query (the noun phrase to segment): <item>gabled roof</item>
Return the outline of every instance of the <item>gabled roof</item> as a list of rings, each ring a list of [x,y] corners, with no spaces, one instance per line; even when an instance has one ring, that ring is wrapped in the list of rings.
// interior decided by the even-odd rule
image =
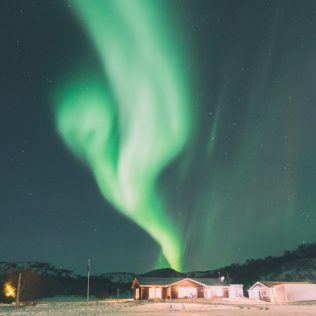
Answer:
[[[203,286],[228,286],[228,285],[222,282],[221,282],[216,278],[160,278],[142,277],[138,277],[134,279],[132,286],[133,289],[136,285],[137,282],[139,286],[160,286],[164,287],[168,286],[173,285],[182,281],[187,280]]]

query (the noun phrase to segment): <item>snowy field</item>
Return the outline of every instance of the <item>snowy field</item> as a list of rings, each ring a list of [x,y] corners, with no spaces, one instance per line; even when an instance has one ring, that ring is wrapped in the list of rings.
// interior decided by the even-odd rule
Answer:
[[[35,315],[42,316],[47,315],[51,316],[56,315],[88,316],[99,315],[114,315],[118,316],[125,315],[133,316],[140,315],[152,316],[179,315],[183,315],[187,316],[194,315],[199,315],[226,316],[233,315],[240,316],[244,315],[255,316],[259,315],[266,316],[312,316],[316,316],[316,302],[307,302],[298,304],[284,305],[280,305],[265,303],[258,301],[250,301],[247,299],[242,299],[233,301],[223,300],[217,302],[206,300],[184,301],[145,303],[140,303],[128,300],[115,301],[93,301],[88,304],[77,299],[68,300],[62,299],[48,299],[40,302],[35,306],[23,306],[17,312],[12,305],[0,305],[0,315]]]

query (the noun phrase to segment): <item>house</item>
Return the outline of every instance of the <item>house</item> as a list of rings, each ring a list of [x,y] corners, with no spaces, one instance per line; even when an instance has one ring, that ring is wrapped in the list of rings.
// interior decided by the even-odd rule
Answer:
[[[312,300],[316,300],[316,285],[308,282],[283,282],[261,281],[257,281],[254,285],[250,287],[248,291],[250,299],[254,299],[261,300],[269,302],[278,303],[286,303],[290,302]]]
[[[195,298],[210,298],[208,299],[219,297],[221,298],[226,297],[234,298],[243,296],[243,285],[239,284],[231,285],[224,283],[217,279],[207,278],[168,278],[170,277],[160,278],[138,277],[133,280],[132,288],[134,291],[134,300],[161,299]]]

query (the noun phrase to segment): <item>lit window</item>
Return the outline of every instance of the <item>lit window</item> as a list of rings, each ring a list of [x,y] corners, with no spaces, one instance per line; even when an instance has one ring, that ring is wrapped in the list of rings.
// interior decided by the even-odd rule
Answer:
[[[154,299],[155,297],[155,288],[149,288],[149,299]]]
[[[162,294],[161,288],[157,288],[154,290],[156,290],[155,294],[155,298],[161,298],[162,297],[161,293]]]
[[[178,297],[181,298],[190,298],[197,297],[197,288],[185,287],[179,287],[178,290]]]
[[[154,298],[160,299],[162,296],[162,290],[161,288],[157,288],[151,287],[153,288],[149,288],[149,299],[156,299]]]
[[[217,288],[216,291],[216,296],[218,297],[222,297],[223,295],[223,289],[221,288]]]

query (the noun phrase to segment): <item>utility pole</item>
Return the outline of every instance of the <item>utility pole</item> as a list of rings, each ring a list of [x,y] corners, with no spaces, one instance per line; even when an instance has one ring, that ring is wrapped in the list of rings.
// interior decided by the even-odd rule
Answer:
[[[20,272],[18,276],[17,292],[16,297],[16,310],[18,310],[20,297],[21,281],[22,273]]]
[[[90,290],[90,257],[88,260],[88,265],[87,269],[88,267],[87,278],[87,303],[89,302]]]
[[[229,273],[227,271],[226,276],[227,274],[227,281],[229,285],[230,283]]]

